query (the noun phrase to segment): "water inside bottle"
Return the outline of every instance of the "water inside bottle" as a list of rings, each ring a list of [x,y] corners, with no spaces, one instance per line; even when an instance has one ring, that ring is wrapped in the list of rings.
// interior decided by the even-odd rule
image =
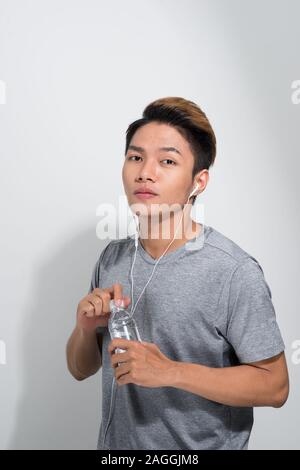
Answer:
[[[112,339],[115,338],[122,338],[130,340],[142,341],[135,321],[132,317],[124,307],[117,307],[112,299],[110,303],[110,307],[112,314],[109,320],[109,331]],[[121,348],[116,348],[116,353],[126,352],[127,351]]]

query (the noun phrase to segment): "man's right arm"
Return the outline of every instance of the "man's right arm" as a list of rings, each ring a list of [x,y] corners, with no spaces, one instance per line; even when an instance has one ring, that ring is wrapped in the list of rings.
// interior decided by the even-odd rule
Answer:
[[[115,284],[110,288],[101,289],[96,288],[81,300],[78,305],[76,319],[76,325],[68,341],[66,349],[67,361],[68,369],[75,379],[79,380],[83,380],[96,373],[100,368],[102,364],[102,334],[97,332],[97,327],[107,327],[109,318],[111,314],[109,304],[111,299],[115,300],[119,299],[124,301],[126,308],[130,302],[130,298],[126,296],[122,297],[122,286],[119,284]]]
[[[73,331],[67,345],[67,360],[68,368],[73,377],[78,380],[83,380],[95,374],[102,366],[102,358],[101,354],[102,346],[102,335],[95,331],[87,331],[77,325]]]

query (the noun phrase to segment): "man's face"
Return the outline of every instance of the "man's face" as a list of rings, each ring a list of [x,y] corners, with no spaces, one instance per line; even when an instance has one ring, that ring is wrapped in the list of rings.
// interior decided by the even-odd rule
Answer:
[[[188,143],[180,133],[173,126],[163,123],[152,122],[145,125],[136,131],[130,143],[125,159],[122,172],[123,185],[126,193],[129,205],[136,204],[140,206],[144,206],[144,210],[149,214],[150,206],[154,204],[165,204],[169,205],[186,203],[189,194],[193,188],[192,173],[194,162],[194,158],[192,154]],[[145,186],[158,194],[149,198],[140,197],[133,192]],[[179,152],[163,150],[162,147],[174,147]],[[134,147],[140,147],[138,150]],[[153,213],[157,213],[156,209]]]

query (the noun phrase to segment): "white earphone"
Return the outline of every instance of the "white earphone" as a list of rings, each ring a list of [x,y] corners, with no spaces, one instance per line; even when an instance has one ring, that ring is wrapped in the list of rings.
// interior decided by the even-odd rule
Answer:
[[[189,194],[188,199],[193,195],[196,190],[197,192],[198,187],[199,189],[199,185],[197,182],[196,185],[192,192]]]
[[[177,232],[179,228],[183,215],[183,212],[181,218],[174,235],[173,239],[168,246],[164,252],[155,264],[154,268],[150,277],[144,288],[141,293],[133,309],[133,278],[132,274],[133,272],[133,268],[135,261],[137,251],[139,234],[138,221],[138,216],[134,213],[134,218],[136,226],[135,239],[135,254],[134,259],[131,270],[131,274],[132,286],[131,295],[132,303],[131,314],[132,316],[134,312],[138,302],[144,291],[151,279],[156,267],[158,263],[174,240]],[[189,195],[187,201],[187,203],[189,199],[198,189],[200,187],[198,183],[196,183],[196,185],[192,191]],[[184,212],[186,206],[183,211]]]
[[[198,189],[200,187],[198,183],[196,183],[196,185],[190,194],[189,193],[188,200],[190,199],[190,198]],[[136,231],[135,236],[135,247],[139,246],[138,245],[138,231]],[[136,214],[133,214],[133,216],[135,220],[136,227],[138,226],[137,221],[138,223],[138,218]]]
[[[181,219],[177,226],[174,236],[172,240],[164,251],[164,252],[158,259],[155,264],[152,272],[147,282],[139,296],[135,304],[133,306],[133,284],[134,286],[133,277],[133,268],[135,263],[137,252],[138,243],[139,235],[138,217],[135,213],[133,215],[136,227],[135,238],[135,250],[134,259],[132,264],[130,273],[131,277],[131,308],[130,315],[133,316],[137,305],[147,286],[151,280],[155,270],[160,260],[164,255],[174,240],[180,225],[183,216],[183,212],[182,214]],[[110,408],[109,412],[109,416],[106,428],[103,439],[103,448],[105,441],[106,435],[110,421],[111,414],[112,408],[112,403],[114,396],[114,391],[115,377],[113,377],[112,385],[111,400]],[[188,203],[189,198],[196,192],[200,185],[197,182],[196,185],[192,191],[189,195],[187,201]],[[185,210],[187,206],[182,210]]]

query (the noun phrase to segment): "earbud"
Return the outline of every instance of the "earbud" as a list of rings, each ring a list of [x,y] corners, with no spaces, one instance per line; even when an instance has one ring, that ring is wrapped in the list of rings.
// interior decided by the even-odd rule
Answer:
[[[136,214],[133,215],[135,222],[137,231],[136,229],[136,231],[134,235],[134,239],[135,247],[139,246],[138,245],[139,234],[138,223],[138,218]],[[189,193],[188,199],[197,191],[200,186],[197,182],[194,188],[190,194]]]
[[[195,187],[190,194],[189,193],[188,199],[198,190],[199,186],[199,185],[197,182]]]

